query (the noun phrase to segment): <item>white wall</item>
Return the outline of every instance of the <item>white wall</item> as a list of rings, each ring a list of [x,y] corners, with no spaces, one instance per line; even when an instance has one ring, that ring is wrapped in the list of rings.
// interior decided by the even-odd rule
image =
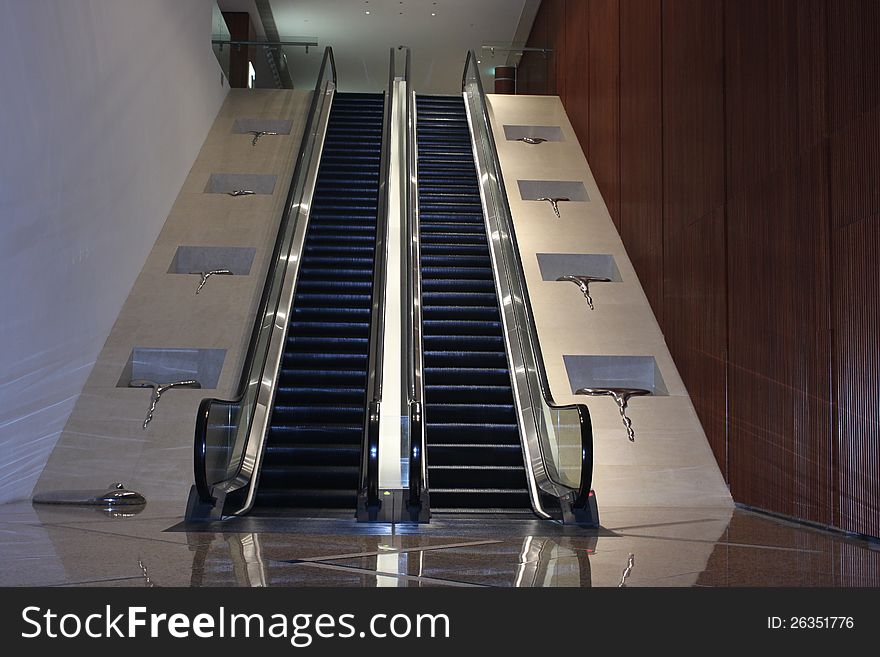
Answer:
[[[210,45],[212,0],[0,0],[0,217],[0,502],[28,497],[72,409],[93,364],[167,216],[227,92]]]

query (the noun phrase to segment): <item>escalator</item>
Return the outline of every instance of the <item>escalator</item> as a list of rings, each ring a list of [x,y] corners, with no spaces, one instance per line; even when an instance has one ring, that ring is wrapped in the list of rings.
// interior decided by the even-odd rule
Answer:
[[[355,510],[360,480],[363,437],[367,400],[367,382],[383,131],[384,95],[338,93],[334,95],[301,257],[297,285],[289,317],[289,324],[257,487],[255,509],[264,513],[293,508]]]
[[[430,501],[432,512],[501,513],[532,512],[501,318],[464,101],[461,96],[420,96],[416,96],[416,123],[419,230],[421,245],[422,329],[424,356],[424,419]]]

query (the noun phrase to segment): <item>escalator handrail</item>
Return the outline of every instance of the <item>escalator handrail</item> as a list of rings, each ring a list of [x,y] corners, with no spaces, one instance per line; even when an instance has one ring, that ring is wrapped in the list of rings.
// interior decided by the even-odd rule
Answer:
[[[537,383],[544,403],[553,410],[576,410],[578,414],[581,444],[581,460],[580,479],[578,487],[574,492],[573,508],[586,508],[591,493],[593,462],[593,444],[592,427],[588,407],[584,404],[557,405],[553,399],[539,341],[519,248],[517,242],[510,208],[488,110],[486,97],[479,73],[475,77],[485,136],[491,155],[490,159],[494,175],[488,177],[494,179],[498,187],[498,197],[501,201],[498,211],[498,216],[504,226],[511,243],[514,256],[512,264],[516,269],[513,279],[519,282],[516,291],[521,297],[526,319],[525,333],[528,339],[522,347],[531,349],[536,368]],[[476,53],[471,49],[467,57],[462,78],[462,91],[466,93],[468,84],[468,73],[471,68],[479,71]],[[553,482],[564,488],[569,488],[565,483]]]
[[[406,228],[404,234],[409,240],[406,256],[407,273],[406,282],[406,296],[409,308],[407,319],[409,325],[406,330],[409,415],[410,424],[409,435],[410,442],[408,460],[409,496],[408,503],[411,508],[417,509],[421,507],[427,482],[425,453],[426,449],[426,439],[423,410],[424,390],[421,297],[420,237],[416,140],[417,122],[415,103],[415,92],[410,85],[410,51],[407,47],[406,62],[407,115],[406,148],[405,222]]]
[[[204,503],[213,503],[214,499],[207,476],[208,424],[210,411],[213,404],[233,406],[242,402],[251,383],[251,372],[258,356],[257,351],[260,335],[264,329],[273,284],[281,269],[279,265],[285,244],[283,238],[290,223],[297,180],[310,168],[314,154],[310,159],[307,144],[317,118],[317,110],[327,67],[330,66],[330,80],[335,87],[337,80],[336,66],[332,47],[327,46],[324,52],[303,132],[302,139],[278,231],[270,263],[277,263],[268,271],[253,325],[235,396],[231,399],[206,398],[200,402],[195,429],[194,452],[194,480],[199,499]],[[236,473],[241,472],[242,462],[236,467]]]
[[[360,480],[361,492],[368,508],[377,508],[379,501],[379,444],[380,440],[379,409],[382,401],[387,261],[387,236],[391,165],[390,149],[392,116],[392,100],[396,70],[395,65],[395,50],[392,46],[390,50],[389,75],[385,96],[383,119],[375,252],[372,288],[370,331],[370,348],[367,364],[368,377],[366,394],[367,406],[365,410],[362,457]]]

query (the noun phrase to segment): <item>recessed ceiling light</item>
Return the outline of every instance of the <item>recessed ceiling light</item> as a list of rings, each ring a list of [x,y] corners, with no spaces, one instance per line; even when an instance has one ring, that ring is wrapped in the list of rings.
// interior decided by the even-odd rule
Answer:
[[[366,10],[365,13],[366,15],[370,15],[370,11],[368,10]]]
[[[431,14],[432,17],[436,16],[436,14],[437,13],[433,12]]]

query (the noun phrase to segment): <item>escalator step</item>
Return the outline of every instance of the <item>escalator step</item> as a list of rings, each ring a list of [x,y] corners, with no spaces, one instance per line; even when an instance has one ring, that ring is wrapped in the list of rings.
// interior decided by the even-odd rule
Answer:
[[[432,510],[508,511],[530,508],[520,437],[494,277],[464,104],[462,97],[416,96],[422,289],[422,322],[424,350],[425,417],[428,475]]]
[[[366,395],[373,275],[375,254],[384,100],[382,95],[337,93],[333,100],[300,262],[299,275],[290,314],[289,329],[278,379],[256,499],[257,506],[269,509],[296,507],[319,509],[354,509],[359,482]]]

